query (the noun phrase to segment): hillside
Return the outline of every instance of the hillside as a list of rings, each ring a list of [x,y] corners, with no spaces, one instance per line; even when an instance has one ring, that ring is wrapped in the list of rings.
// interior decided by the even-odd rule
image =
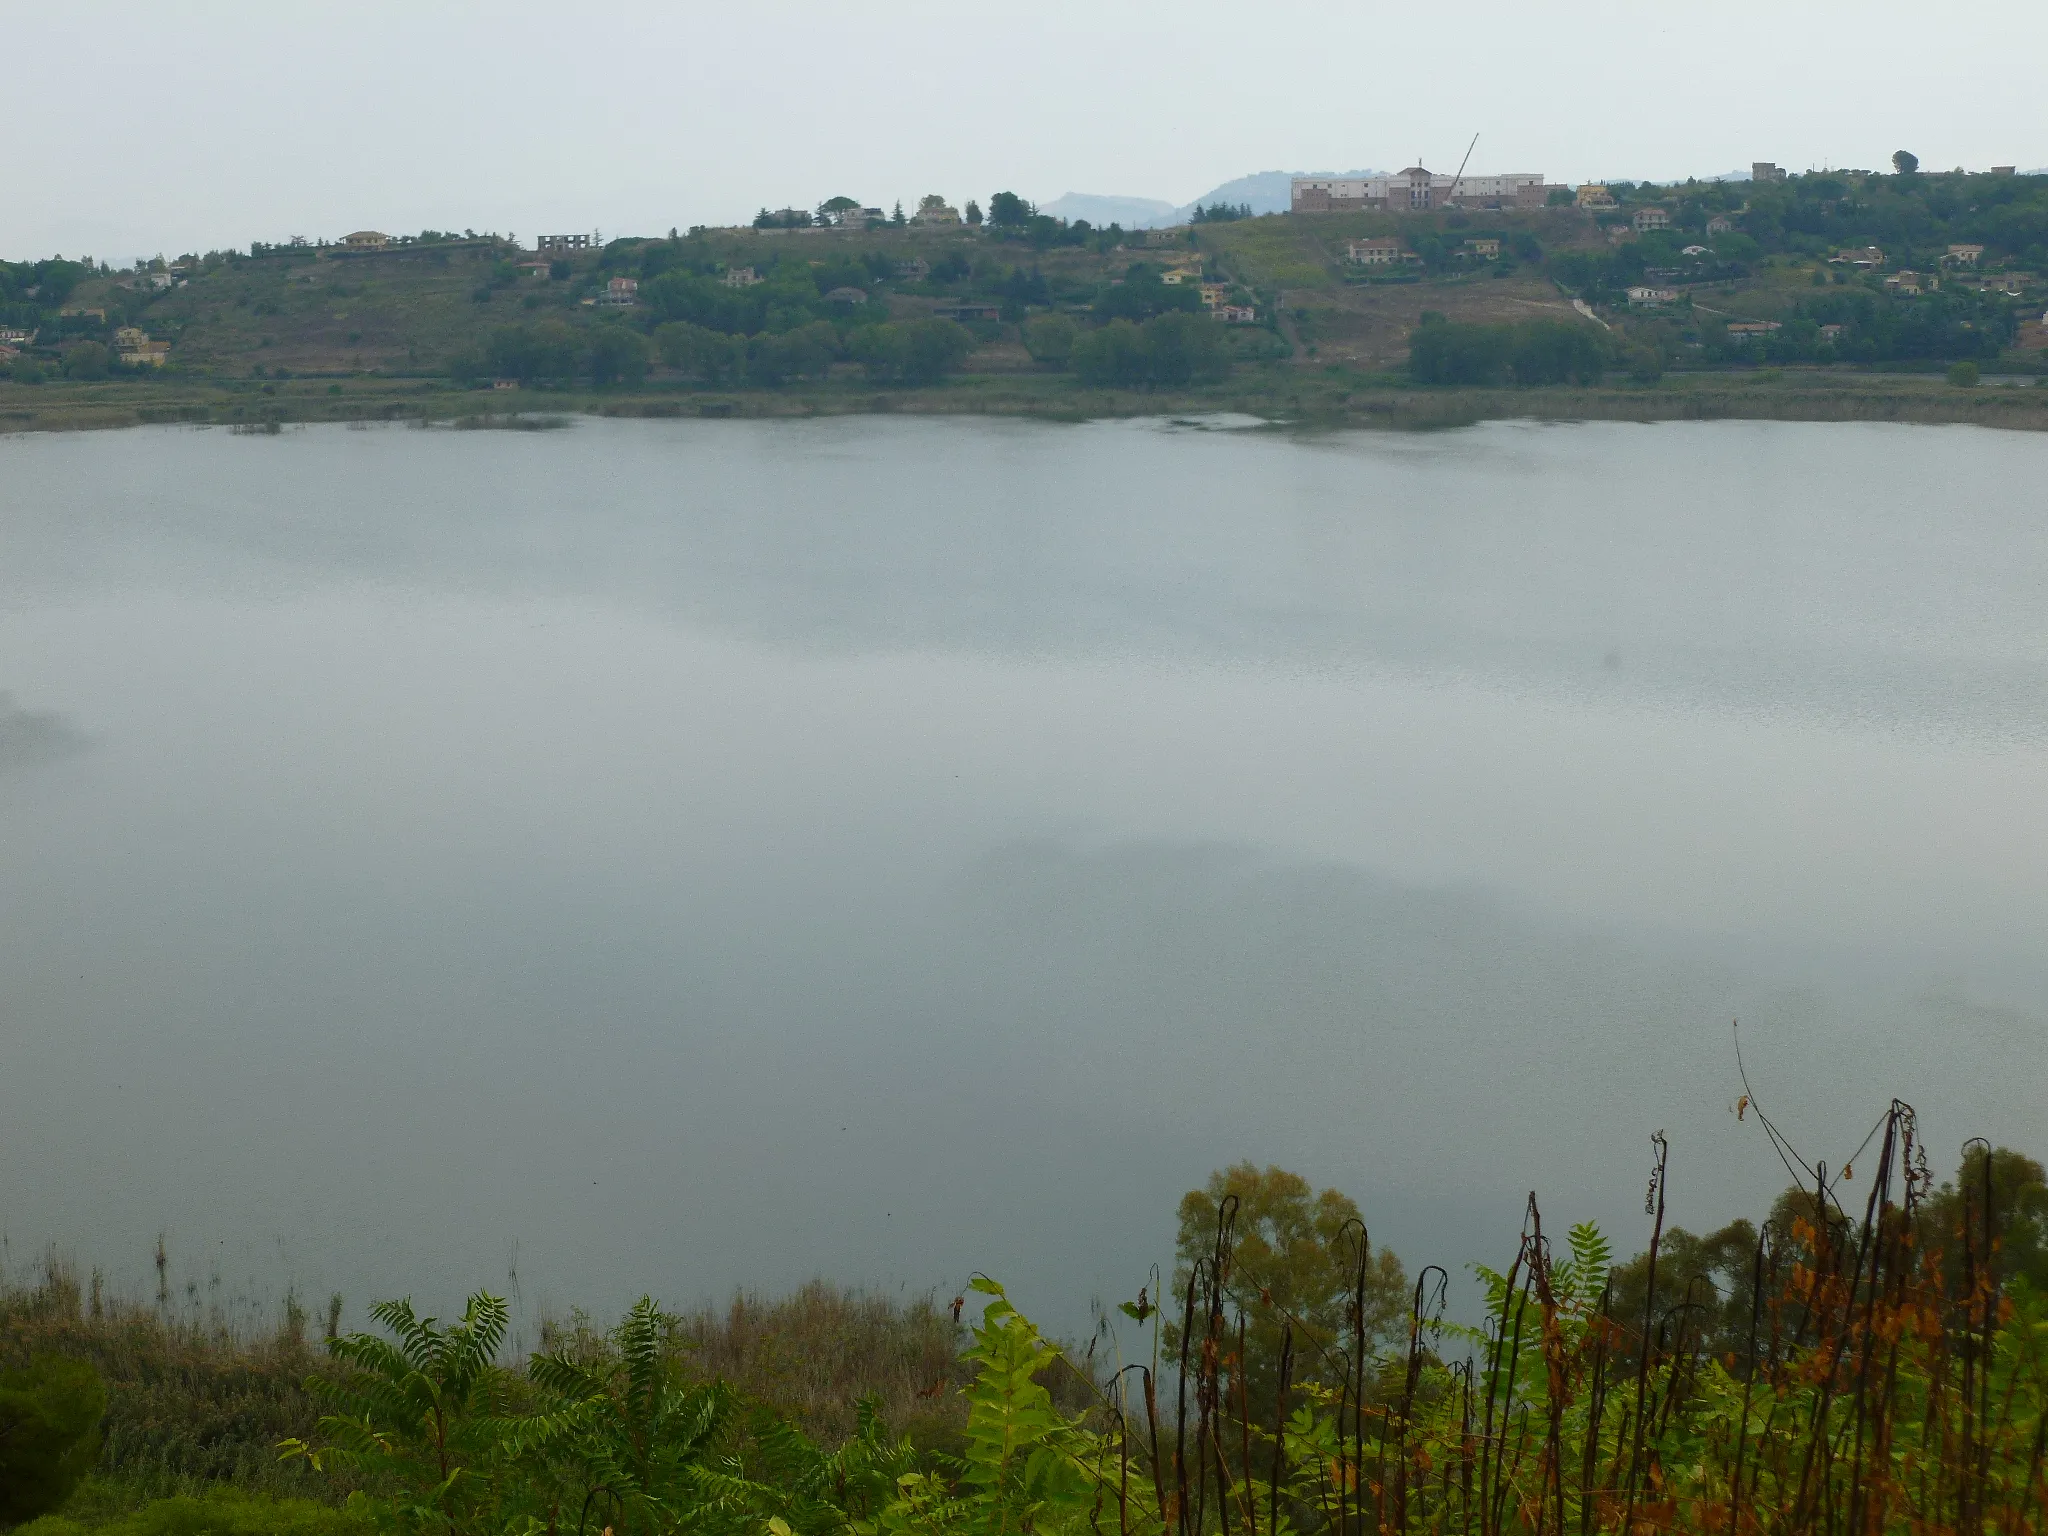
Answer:
[[[1919,383],[1962,363],[1993,379],[2032,378],[2048,366],[2048,178],[1843,175],[1777,183],[1612,188],[1608,205],[1229,217],[1149,231],[1037,216],[1013,198],[1006,228],[955,223],[701,230],[537,255],[494,239],[426,234],[366,250],[273,246],[188,257],[154,271],[114,272],[51,261],[0,268],[0,424],[71,425],[113,412],[211,418],[221,395],[256,390],[275,412],[303,415],[308,394],[422,401],[400,413],[461,414],[472,390],[731,395],[716,410],[881,409],[914,389],[925,407],[1074,413],[1135,408],[1166,397],[1280,414],[1357,414],[1366,395],[1432,386],[1612,388],[1625,375],[1633,403],[1574,408],[1650,415],[1798,410],[1867,415],[1881,396],[1913,417],[2028,419],[2032,404],[1935,405]],[[1410,400],[1377,410],[1380,418],[1454,420],[1471,408]],[[1799,372],[1799,390],[1765,389],[1764,370]],[[1418,334],[1437,325],[1427,366],[1411,363]]]

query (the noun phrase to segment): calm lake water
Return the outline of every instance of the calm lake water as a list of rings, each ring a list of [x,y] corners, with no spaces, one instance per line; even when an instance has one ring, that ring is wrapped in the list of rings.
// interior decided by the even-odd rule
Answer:
[[[1169,1259],[1175,1199],[1225,1160],[1277,1162],[1352,1193],[1407,1263],[1505,1262],[1530,1188],[1555,1224],[1597,1216],[1633,1251],[1652,1130],[1671,1134],[1673,1220],[1697,1228],[1761,1209],[1785,1178],[1754,1122],[1737,1123],[1733,1018],[1758,1096],[1810,1158],[1847,1159],[1894,1092],[1917,1104],[1939,1168],[1975,1133],[2048,1151],[2048,437],[1948,429],[1766,424],[1497,426],[1424,437],[868,419],[803,423],[598,423],[546,434],[307,430],[267,439],[178,430],[0,439],[0,1206],[13,1274],[53,1243],[141,1294],[159,1229],[197,1304],[274,1306],[284,1288],[433,1299],[515,1283],[523,1310],[784,1288],[813,1275],[947,1295],[977,1269],[1069,1329]]]

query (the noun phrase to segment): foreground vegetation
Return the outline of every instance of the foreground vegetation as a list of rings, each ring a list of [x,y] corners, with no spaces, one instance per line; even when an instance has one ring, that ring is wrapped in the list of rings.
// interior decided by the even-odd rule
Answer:
[[[375,1307],[376,1330],[309,1344],[295,1305],[274,1338],[242,1342],[80,1289],[60,1268],[0,1305],[0,1350],[17,1371],[0,1377],[0,1501],[16,1521],[57,1502],[102,1434],[101,1474],[24,1528],[38,1536],[199,1536],[554,1533],[921,1536],[1118,1531],[1121,1536],[1606,1532],[2029,1532],[2048,1520],[2048,1191],[2038,1162],[1973,1142],[1952,1182],[1935,1187],[1911,1109],[1896,1102],[1841,1171],[1806,1165],[1745,1099],[1798,1178],[1766,1220],[1696,1237],[1665,1222],[1666,1145],[1653,1137],[1645,1251],[1624,1265],[1590,1224],[1555,1238],[1534,1195],[1506,1268],[1480,1268],[1485,1316],[1470,1326],[1445,1317],[1446,1275],[1433,1265],[1411,1279],[1344,1198],[1277,1169],[1229,1168],[1182,1203],[1178,1267],[1167,1288],[1154,1276],[1120,1312],[1139,1329],[1139,1359],[1124,1361],[1107,1329],[1082,1348],[1046,1340],[991,1279],[973,1282],[980,1318],[962,1322],[965,1298],[900,1308],[814,1287],[787,1303],[678,1317],[645,1298],[609,1331],[572,1318],[521,1365],[502,1362],[506,1304],[479,1292],[452,1323],[420,1315],[403,1299]],[[68,1436],[46,1437],[38,1483],[20,1430],[59,1400],[71,1404]],[[71,1410],[106,1380],[104,1428]]]

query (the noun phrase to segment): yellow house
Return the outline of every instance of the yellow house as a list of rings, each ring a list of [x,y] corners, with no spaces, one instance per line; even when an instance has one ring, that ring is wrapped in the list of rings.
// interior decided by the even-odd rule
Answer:
[[[1368,266],[1397,265],[1409,260],[1412,254],[1407,251],[1399,239],[1384,237],[1367,240],[1347,242],[1346,259],[1350,262]]]
[[[121,327],[116,330],[114,340],[119,359],[126,366],[163,367],[168,361],[169,342],[151,339],[140,327]]]
[[[1581,208],[1594,209],[1612,209],[1618,206],[1606,184],[1585,184],[1578,187],[1576,193],[1576,205]]]
[[[342,242],[343,248],[353,251],[385,250],[390,244],[389,236],[380,232],[364,230],[346,235]]]
[[[1214,309],[1223,304],[1228,294],[1228,285],[1221,283],[1212,283],[1204,282],[1199,285],[1200,297],[1205,308]]]

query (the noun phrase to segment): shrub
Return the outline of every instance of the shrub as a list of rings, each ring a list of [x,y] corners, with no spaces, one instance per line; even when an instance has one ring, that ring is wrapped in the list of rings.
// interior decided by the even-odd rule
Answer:
[[[1980,366],[1974,361],[1964,360],[1952,364],[1947,371],[1947,381],[1950,385],[1961,388],[1975,388],[1980,382]]]
[[[51,1355],[33,1357],[25,1369],[0,1374],[0,1526],[19,1524],[57,1509],[69,1497],[97,1460],[101,1446],[101,1422],[108,1396],[98,1373],[87,1362]]]

